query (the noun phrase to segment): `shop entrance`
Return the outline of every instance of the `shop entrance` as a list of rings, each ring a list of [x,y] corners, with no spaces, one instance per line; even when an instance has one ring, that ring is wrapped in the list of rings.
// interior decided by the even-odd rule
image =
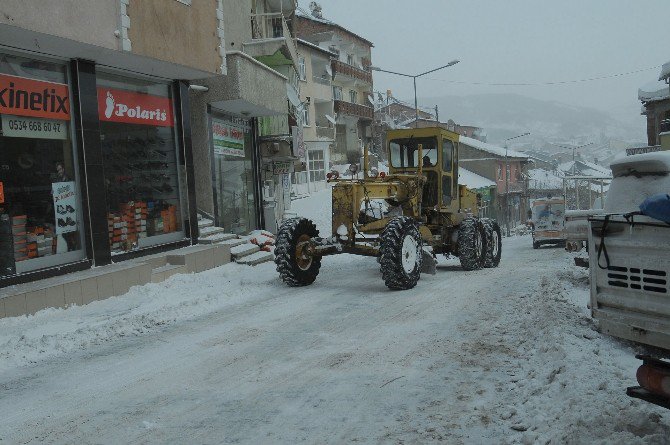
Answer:
[[[19,274],[78,261],[85,258],[82,237],[82,216],[75,158],[72,141],[70,99],[66,65],[29,59],[23,57],[0,54],[0,88],[4,93],[0,108],[0,276]]]
[[[248,120],[229,118],[219,116],[211,118],[211,133],[213,176],[215,187],[215,200],[216,224],[229,232],[237,234],[247,233],[256,228],[257,214],[257,207],[254,192],[255,177],[253,166],[253,148],[250,122]]]

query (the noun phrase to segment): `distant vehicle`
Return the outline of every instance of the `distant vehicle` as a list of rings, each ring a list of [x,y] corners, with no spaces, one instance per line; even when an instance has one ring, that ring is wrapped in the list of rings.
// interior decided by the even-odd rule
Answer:
[[[659,152],[634,155],[612,163],[613,178],[605,204],[603,214],[590,217],[588,234],[590,281],[590,300],[592,316],[597,320],[600,331],[618,337],[663,349],[670,355],[670,224],[640,213],[640,205],[649,197],[670,191],[670,152]],[[670,409],[670,364],[649,356],[639,356],[643,361],[637,376],[640,386],[628,388],[628,394]]]
[[[531,204],[532,208],[532,212],[531,221],[533,229],[533,248],[537,250],[541,244],[565,244],[564,227],[565,199],[557,197],[553,198],[549,197],[547,198],[541,198],[533,200]]]

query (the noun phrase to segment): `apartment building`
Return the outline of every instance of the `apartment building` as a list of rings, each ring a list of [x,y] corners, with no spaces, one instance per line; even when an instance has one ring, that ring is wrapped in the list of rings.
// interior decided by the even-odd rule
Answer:
[[[337,54],[302,39],[298,39],[300,94],[305,151],[301,156],[301,165],[294,175],[294,185],[296,194],[309,193],[324,188],[326,184],[326,175],[330,162],[330,155],[335,143],[335,119],[331,61]]]
[[[228,66],[224,48],[221,17],[222,1],[128,0],[3,0],[0,4],[0,125],[0,287],[102,265],[198,242],[189,88],[192,80],[225,76]]]
[[[335,164],[359,162],[363,145],[372,143],[372,126],[374,114],[372,93],[373,89],[372,75],[370,71],[372,42],[323,17],[319,5],[313,5],[310,13],[300,10],[296,16],[297,37],[337,55],[331,59],[332,84],[336,125],[335,132],[335,143],[331,153],[331,162]]]

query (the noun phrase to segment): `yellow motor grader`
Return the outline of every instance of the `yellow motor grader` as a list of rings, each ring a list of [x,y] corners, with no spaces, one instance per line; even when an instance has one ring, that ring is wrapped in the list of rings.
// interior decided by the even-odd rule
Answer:
[[[478,195],[458,183],[459,135],[436,126],[431,128],[392,130],[388,132],[386,144],[389,162],[389,175],[369,170],[367,148],[364,156],[363,179],[358,179],[356,164],[350,167],[351,179],[332,172],[327,180],[334,183],[332,190],[332,235],[322,238],[312,221],[300,217],[287,220],[281,225],[276,241],[275,262],[281,279],[290,286],[305,286],[314,282],[319,272],[322,256],[345,253],[378,257],[385,286],[394,289],[411,289],[416,285],[422,272],[435,273],[435,255],[440,254],[457,256],[464,270],[473,270],[485,267],[498,267],[501,254],[501,232],[496,221],[478,217]]]

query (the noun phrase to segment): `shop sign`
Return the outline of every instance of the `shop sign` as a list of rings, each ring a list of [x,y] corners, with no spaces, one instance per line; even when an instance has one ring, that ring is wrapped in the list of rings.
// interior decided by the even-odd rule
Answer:
[[[174,126],[172,111],[172,103],[170,98],[101,87],[98,87],[97,92],[99,117],[101,121],[168,127]]]
[[[244,144],[244,130],[220,120],[212,119],[212,133],[214,152],[217,155],[224,155],[240,157],[245,157]]]
[[[16,137],[46,139],[55,139],[64,140],[68,139],[67,122],[51,119],[46,119],[7,115],[1,115],[2,129],[2,134],[7,137]]]
[[[8,75],[0,74],[0,114],[8,114],[12,115],[65,120],[70,120],[69,105],[69,95],[68,86],[64,84],[43,81]]]
[[[77,224],[76,211],[77,207],[76,190],[76,183],[73,181],[61,182],[52,183],[52,193],[54,208],[56,225],[55,230],[57,234],[69,233],[77,230]]]
[[[293,155],[300,158],[305,158],[305,150],[306,146],[304,140],[304,135],[302,126],[293,126],[292,129],[293,142],[292,151]]]
[[[0,182],[0,204],[4,204],[5,202],[4,190],[4,186],[3,182]]]
[[[649,147],[644,147],[630,148],[626,149],[626,155],[629,156],[638,154],[642,154],[646,153],[663,151],[662,147],[660,146],[647,146]]]
[[[282,161],[278,162],[274,162],[273,165],[273,174],[277,175],[280,174],[285,174],[292,173],[294,170],[294,166],[293,162],[289,161]]]

